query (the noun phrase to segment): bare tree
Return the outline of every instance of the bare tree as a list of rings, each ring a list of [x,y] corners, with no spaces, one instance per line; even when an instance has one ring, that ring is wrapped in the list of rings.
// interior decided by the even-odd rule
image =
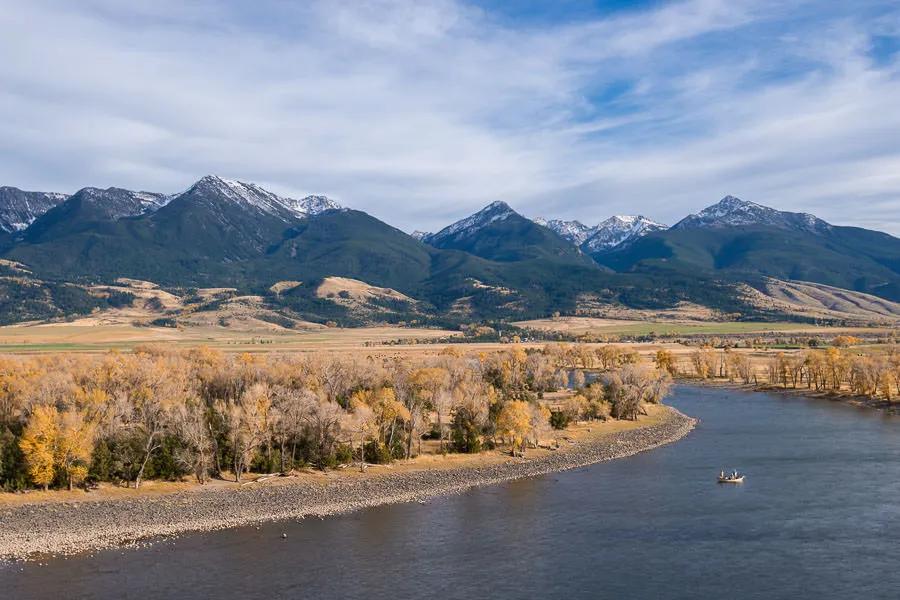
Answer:
[[[177,456],[178,462],[187,470],[193,473],[199,483],[203,484],[207,481],[212,464],[214,447],[206,414],[206,408],[200,399],[195,397],[188,400],[172,409],[171,416],[172,430],[182,442],[183,446]]]
[[[271,400],[268,386],[260,382],[249,387],[235,403],[219,403],[219,409],[223,415],[228,426],[229,436],[233,453],[233,470],[236,483],[240,482],[242,474],[247,468],[255,450],[265,441],[268,434]]]

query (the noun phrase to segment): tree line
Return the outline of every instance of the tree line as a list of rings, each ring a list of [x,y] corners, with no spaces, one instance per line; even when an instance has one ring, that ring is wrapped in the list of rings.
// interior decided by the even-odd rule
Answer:
[[[701,348],[690,355],[690,374],[704,379],[716,377],[759,386],[776,386],[795,389],[804,388],[817,391],[846,392],[859,396],[891,402],[900,397],[900,351],[894,344],[878,352],[864,352],[852,346],[853,341],[837,338],[833,346],[823,349],[812,349],[794,353],[780,352],[770,357],[763,357],[753,360],[749,354],[728,350],[718,351],[711,348]]]
[[[554,428],[563,428],[574,420],[615,418],[636,419],[647,402],[659,402],[668,392],[669,374],[626,350],[610,346],[597,349],[579,345],[552,344],[536,351],[518,347],[468,356],[456,347],[413,359],[333,354],[229,354],[203,347],[181,350],[150,346],[96,356],[60,355],[33,357],[0,357],[0,488],[7,490],[81,486],[103,481],[138,487],[148,479],[179,479],[190,475],[202,484],[212,477],[240,480],[246,473],[279,473],[306,466],[324,469],[355,462],[361,465],[411,458],[421,452],[423,440],[433,439],[441,452],[475,452],[502,446],[517,454],[537,445]],[[572,387],[575,391],[560,401],[544,400],[545,393]],[[584,369],[602,371],[587,383]]]

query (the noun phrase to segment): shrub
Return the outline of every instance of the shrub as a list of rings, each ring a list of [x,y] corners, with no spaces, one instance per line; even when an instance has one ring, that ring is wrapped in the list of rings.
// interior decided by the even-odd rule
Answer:
[[[4,491],[18,491],[28,487],[29,480],[24,458],[15,433],[8,427],[3,427],[0,431],[0,488]]]
[[[550,418],[550,424],[554,429],[561,430],[566,428],[570,424],[571,420],[570,415],[563,411],[552,411]]]
[[[393,461],[392,454],[385,444],[373,440],[368,442],[365,446],[365,460],[370,463],[377,464],[387,464]]]
[[[159,297],[154,296],[145,300],[144,304],[144,308],[148,310],[155,311],[161,311],[165,309],[165,307]]]
[[[453,449],[462,453],[477,453],[481,451],[482,447],[481,433],[478,428],[476,416],[472,410],[466,407],[462,407],[455,411],[453,420],[451,424],[451,438]]]
[[[150,321],[150,326],[160,327],[177,328],[177,323],[176,319],[169,317],[162,317]]]
[[[335,449],[335,461],[339,464],[350,464],[353,460],[353,450],[351,446],[347,444],[338,444]]]
[[[117,308],[128,307],[132,305],[136,298],[135,295],[127,292],[115,291],[110,291],[107,297],[107,303],[110,307]]]

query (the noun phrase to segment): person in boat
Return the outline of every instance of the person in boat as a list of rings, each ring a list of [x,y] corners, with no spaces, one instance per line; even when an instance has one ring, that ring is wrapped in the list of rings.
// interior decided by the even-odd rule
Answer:
[[[725,475],[724,470],[721,470],[720,473],[720,479],[724,479],[725,477]]]

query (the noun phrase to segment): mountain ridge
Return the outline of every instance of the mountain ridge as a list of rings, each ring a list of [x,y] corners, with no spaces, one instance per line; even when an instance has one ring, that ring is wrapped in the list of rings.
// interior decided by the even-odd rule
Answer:
[[[674,225],[672,229],[687,229],[701,227],[713,227],[768,226],[817,232],[826,232],[833,226],[812,214],[783,211],[752,202],[746,201],[731,195],[727,195],[715,204],[707,207],[698,213],[689,215]]]
[[[38,218],[54,207],[68,199],[69,195],[60,193],[27,191],[9,186],[0,186],[0,232],[11,234],[25,230]]]
[[[760,314],[760,308],[749,305],[736,288],[743,284],[758,285],[761,277],[808,281],[893,299],[900,298],[900,240],[885,233],[832,225],[809,214],[784,212],[729,196],[668,228],[641,215],[616,215],[591,228],[577,221],[528,219],[500,200],[431,234],[409,235],[363,212],[342,207],[326,196],[282,197],[254,184],[207,175],[176,195],[118,189],[83,188],[71,196],[51,198],[56,203],[24,229],[7,234],[0,257],[23,264],[36,276],[50,283],[111,281],[123,277],[152,281],[172,288],[233,287],[248,293],[268,290],[276,281],[300,281],[308,283],[270,299],[287,311],[319,321],[348,317],[343,304],[326,301],[308,292],[310,285],[329,277],[347,278],[400,292],[418,301],[415,318],[502,318],[575,311],[585,297],[592,303],[620,303],[627,306],[662,307],[686,300],[735,314]],[[392,308],[392,318],[401,318],[402,309]]]
[[[597,266],[576,247],[552,230],[521,215],[504,202],[495,201],[473,214],[457,221],[435,233],[422,238],[423,242],[440,249],[460,250],[485,259],[502,262],[516,262],[526,260],[542,259],[584,266]]]
[[[595,260],[619,272],[650,273],[661,275],[676,273],[703,273],[728,277],[735,280],[752,276],[763,276],[792,281],[807,281],[875,295],[894,301],[900,300],[900,239],[883,232],[830,224],[810,214],[786,212],[728,196],[696,214],[689,216],[667,230],[650,233],[627,248],[591,254]]]
[[[614,215],[594,226],[588,226],[577,220],[570,220],[535,218],[534,222],[549,228],[587,253],[608,249],[629,243],[651,232],[668,228],[668,226],[652,220],[642,215]]]

